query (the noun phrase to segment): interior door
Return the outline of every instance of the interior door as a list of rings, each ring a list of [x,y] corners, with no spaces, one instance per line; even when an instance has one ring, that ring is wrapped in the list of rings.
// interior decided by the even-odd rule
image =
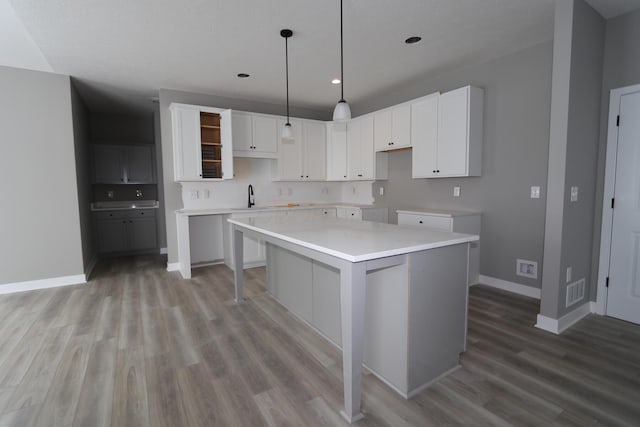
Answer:
[[[640,324],[640,167],[640,98],[640,91],[621,96],[619,118],[617,156],[615,180],[613,220],[608,294],[606,311],[607,315]]]

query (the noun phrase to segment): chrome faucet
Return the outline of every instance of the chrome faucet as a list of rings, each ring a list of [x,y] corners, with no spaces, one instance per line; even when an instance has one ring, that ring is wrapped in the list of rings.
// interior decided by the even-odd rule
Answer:
[[[248,187],[248,208],[250,208],[255,205],[254,192],[252,185],[250,184]]]

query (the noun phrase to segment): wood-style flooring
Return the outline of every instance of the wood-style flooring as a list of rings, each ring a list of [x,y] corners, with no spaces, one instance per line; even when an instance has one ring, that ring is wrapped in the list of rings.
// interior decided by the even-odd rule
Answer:
[[[338,414],[342,404],[341,356],[338,350],[290,314],[265,293],[265,269],[247,270],[246,303],[234,304],[232,274],[224,265],[195,269],[192,281],[165,271],[166,259],[151,256],[102,260],[89,284],[0,296],[0,426],[335,426],[346,425]],[[537,425],[640,425],[640,327],[605,317],[590,316],[559,337],[533,328],[539,301],[477,285],[470,290],[468,348],[461,358],[462,368],[407,402],[370,374],[363,377],[363,426]]]

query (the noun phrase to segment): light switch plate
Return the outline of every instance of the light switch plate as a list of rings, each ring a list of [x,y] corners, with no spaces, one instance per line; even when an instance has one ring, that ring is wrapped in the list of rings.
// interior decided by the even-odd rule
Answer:
[[[190,195],[191,200],[195,200],[199,198],[199,194],[198,190],[191,190]]]
[[[461,187],[459,186],[455,186],[453,189],[453,196],[456,197],[460,197],[461,189]]]
[[[540,198],[540,186],[532,186],[530,190],[530,198],[534,199],[535,198]]]
[[[578,200],[578,194],[579,188],[576,186],[572,186],[570,192],[570,201],[573,202],[577,202]]]

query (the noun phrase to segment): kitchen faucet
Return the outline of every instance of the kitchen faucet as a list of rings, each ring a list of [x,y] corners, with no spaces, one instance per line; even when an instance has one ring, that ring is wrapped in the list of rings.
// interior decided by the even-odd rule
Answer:
[[[255,205],[254,194],[253,188],[251,184],[249,184],[248,189],[248,208],[250,208]]]

